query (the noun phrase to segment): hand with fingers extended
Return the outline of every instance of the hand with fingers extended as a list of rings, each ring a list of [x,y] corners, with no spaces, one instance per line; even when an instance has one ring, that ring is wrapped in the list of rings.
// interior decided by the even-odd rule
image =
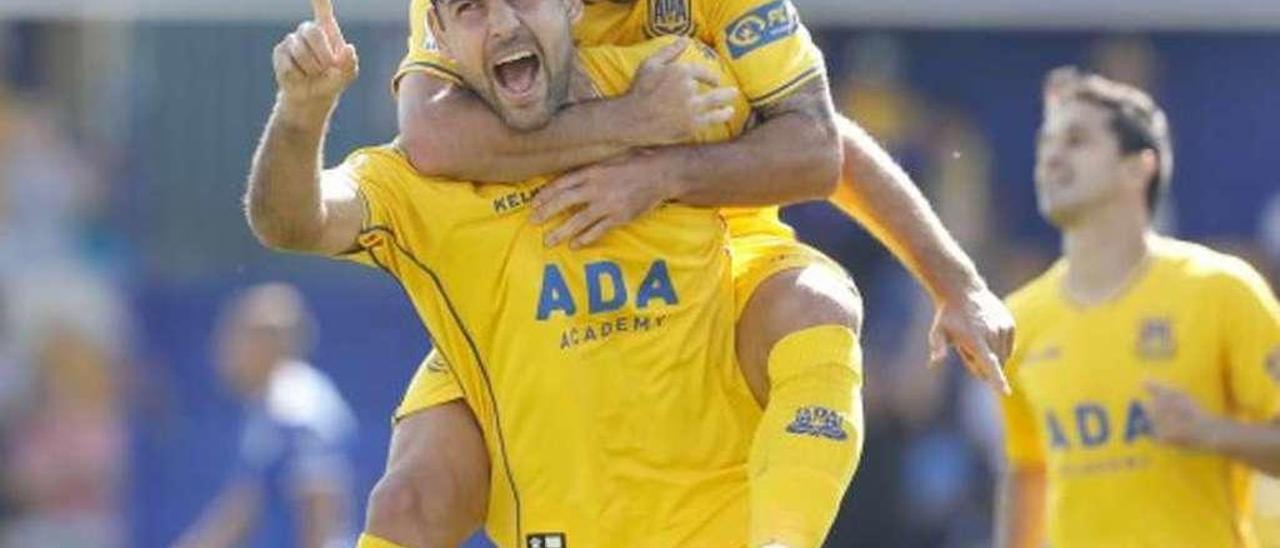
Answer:
[[[949,345],[956,349],[966,367],[974,377],[987,383],[1000,392],[1008,394],[1011,390],[1002,367],[1011,355],[1014,343],[1015,329],[1012,315],[1002,301],[987,288],[969,291],[960,298],[943,300],[938,304],[930,334],[930,364],[937,365],[946,359]]]
[[[355,79],[358,73],[358,57],[354,46],[345,41],[335,15],[331,0],[312,0],[313,19],[302,23],[276,46],[273,52],[273,67],[282,102],[303,106],[332,106],[341,94]]]
[[[687,48],[694,47],[688,38],[680,38],[650,56],[639,69],[628,92],[622,99],[630,103],[631,123],[640,146],[649,146],[681,143],[691,141],[701,128],[729,121],[734,115],[733,103],[739,92],[735,87],[721,87],[716,71],[704,65],[678,60]]]
[[[1210,445],[1217,418],[1208,413],[1188,395],[1168,385],[1154,381],[1147,381],[1144,386],[1151,396],[1150,416],[1155,438],[1164,443],[1175,446],[1192,449],[1203,449]]]
[[[546,233],[544,241],[548,248],[567,241],[572,248],[579,248],[596,242],[610,230],[626,223],[652,210],[675,195],[670,184],[676,180],[667,157],[661,151],[640,150],[617,159],[589,166],[564,174],[541,189],[534,200],[531,220],[539,225],[566,212],[572,212],[565,221]]]

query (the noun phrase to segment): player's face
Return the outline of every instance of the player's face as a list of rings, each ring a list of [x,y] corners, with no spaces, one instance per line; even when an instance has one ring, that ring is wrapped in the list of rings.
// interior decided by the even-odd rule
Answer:
[[[1061,227],[1088,210],[1115,198],[1122,189],[1123,158],[1116,135],[1111,128],[1111,115],[1101,107],[1082,100],[1065,100],[1046,107],[1044,120],[1039,136],[1035,174],[1038,206],[1041,214],[1052,223]]]
[[[277,333],[273,330],[255,326],[243,318],[228,318],[219,329],[216,352],[219,372],[225,382],[240,394],[251,394],[257,391],[260,386],[264,385],[273,365],[281,359],[280,346]]]
[[[581,10],[580,0],[439,0],[436,6],[436,35],[447,53],[456,61],[460,74],[470,88],[482,96],[510,127],[520,130],[536,129],[545,125],[567,98],[574,51],[571,35],[571,24]]]

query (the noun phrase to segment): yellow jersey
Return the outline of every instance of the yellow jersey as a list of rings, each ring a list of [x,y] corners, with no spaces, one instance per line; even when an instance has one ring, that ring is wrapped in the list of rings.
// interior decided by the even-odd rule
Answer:
[[[1117,298],[1097,306],[1080,307],[1064,299],[1062,285],[1066,266],[1063,260],[1007,300],[1018,324],[1017,341],[1007,370],[1014,392],[1001,400],[1009,462],[1045,465],[1047,477],[1048,538],[1054,547],[1255,547],[1249,519],[1252,471],[1240,463],[1221,456],[1167,446],[1154,441],[1145,382],[1150,379],[1177,387],[1213,413],[1251,422],[1270,421],[1280,409],[1276,378],[1280,378],[1280,306],[1260,275],[1239,259],[1190,243],[1159,237],[1144,272]]]
[[[713,48],[726,62],[730,72],[752,107],[767,105],[782,98],[809,81],[825,75],[825,61],[789,0],[638,0],[625,2],[599,0],[586,3],[583,15],[574,28],[574,39],[581,46],[628,45],[665,35],[688,36]],[[411,0],[408,50],[393,80],[393,90],[404,75],[413,72],[425,72],[461,84],[453,62],[438,49],[428,25],[432,0]],[[778,220],[778,207],[724,208],[723,213],[733,235],[769,234],[794,239],[792,228]]]
[[[530,223],[528,203],[547,179],[540,178],[513,185],[478,184],[421,177],[394,146],[357,150],[337,169],[343,178],[355,183],[367,206],[367,223],[350,258],[382,268],[401,283],[450,366],[464,397],[483,428],[492,463],[487,532],[501,546],[742,546],[747,540],[747,453],[760,413],[734,362],[734,303],[725,223],[715,210],[667,204],[606,236],[600,243],[577,251],[543,246],[544,227]],[[644,58],[669,40],[628,47],[582,48],[578,58],[603,95],[620,94]],[[705,132],[702,142],[730,139],[746,122],[743,117]],[[685,57],[724,70],[712,55],[691,47]]]

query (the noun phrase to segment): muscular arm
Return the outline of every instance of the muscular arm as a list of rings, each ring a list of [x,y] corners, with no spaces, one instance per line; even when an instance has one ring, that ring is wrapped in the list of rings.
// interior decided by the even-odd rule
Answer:
[[[402,146],[412,163],[420,172],[466,180],[497,182],[515,182],[539,175],[559,172],[613,157],[636,145],[635,125],[626,121],[630,113],[625,97],[576,104],[561,111],[542,129],[522,133],[511,129],[475,94],[463,87],[419,71],[404,76],[399,87],[398,114]]]
[[[834,187],[840,170],[840,149],[829,92],[825,75],[811,80],[783,99],[755,110],[763,122],[733,141],[708,145],[667,148],[679,168],[675,177],[676,188],[672,198],[689,204],[709,207],[778,205],[828,197]]]
[[[843,153],[843,169],[839,184],[830,200],[848,215],[865,227],[899,259],[938,301],[962,296],[971,291],[985,289],[985,284],[972,261],[947,231],[930,205],[908,176],[879,144],[857,124],[841,115],[837,121]]]
[[[1010,463],[1002,478],[998,496],[996,523],[996,548],[1039,548],[1044,545],[1045,533],[1045,508],[1046,487],[1045,470],[1043,465],[1035,465]]]
[[[276,104],[255,154],[247,184],[245,203],[248,221],[255,235],[266,246],[285,250],[337,255],[353,246],[363,222],[363,209],[351,187],[333,179],[322,182],[321,172],[323,139],[332,105],[295,104],[281,98]]]

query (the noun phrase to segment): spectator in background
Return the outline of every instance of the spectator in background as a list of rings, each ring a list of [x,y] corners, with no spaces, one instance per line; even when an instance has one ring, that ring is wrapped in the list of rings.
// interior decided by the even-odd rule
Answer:
[[[302,360],[312,320],[300,294],[289,285],[269,284],[254,287],[235,297],[221,322],[216,343],[219,372],[244,402],[247,411],[242,433],[238,468],[221,493],[178,543],[184,547],[262,546],[275,548],[352,546],[349,453],[355,426],[354,416],[333,385],[324,375]]]
[[[121,403],[119,368],[108,341],[102,340],[76,321],[64,318],[46,324],[37,337],[36,371],[32,402],[21,419],[11,425],[9,452],[4,471],[18,515],[6,526],[0,544],[7,546],[50,546],[113,547],[125,545],[120,498],[126,464],[127,433]]]

